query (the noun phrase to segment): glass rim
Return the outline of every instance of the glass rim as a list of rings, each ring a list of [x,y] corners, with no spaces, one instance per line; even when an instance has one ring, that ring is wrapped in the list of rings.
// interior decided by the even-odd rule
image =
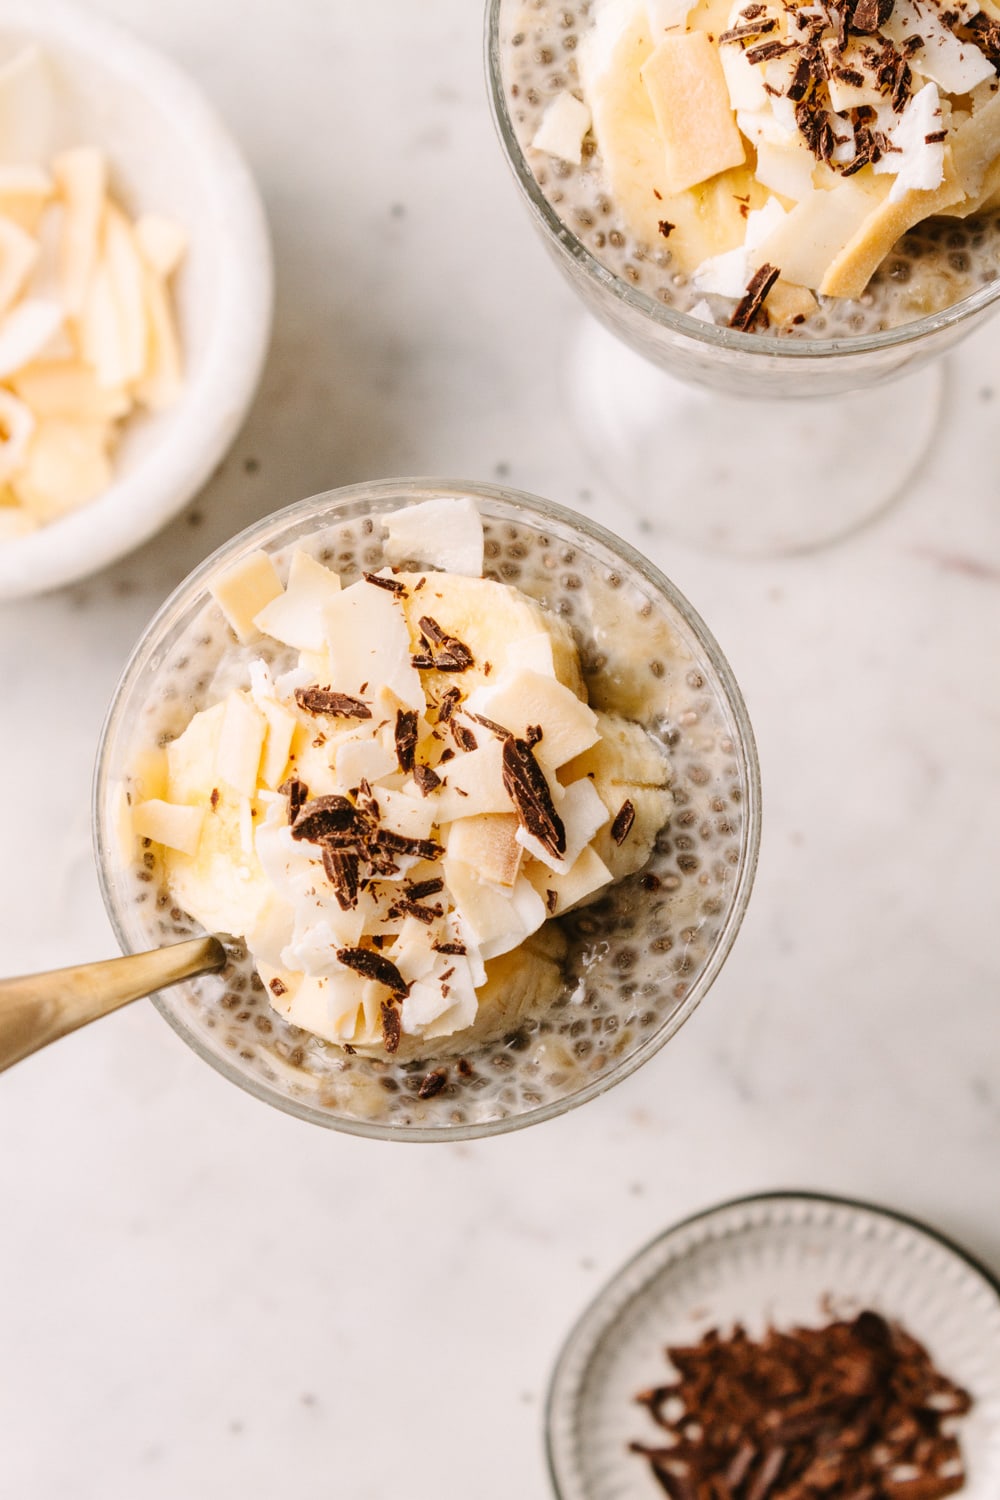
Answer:
[[[601,263],[556,213],[530,168],[513,126],[503,81],[499,41],[499,14],[508,0],[486,0],[485,60],[489,95],[494,122],[506,158],[536,223],[592,280],[619,303],[672,332],[713,348],[775,359],[840,358],[905,347],[965,322],[1000,300],[1000,277],[942,310],[876,333],[803,340],[763,333],[750,333],[711,324],[668,306],[636,288]]]
[[[405,503],[440,496],[471,496],[538,519],[562,524],[609,550],[668,602],[698,641],[733,718],[744,794],[740,857],[728,910],[710,957],[683,1000],[645,1041],[594,1081],[569,1094],[513,1116],[448,1126],[384,1125],[323,1110],[243,1071],[234,1061],[209,1047],[156,992],[151,998],[157,1010],[201,1059],[253,1096],[299,1118],[342,1132],[374,1139],[428,1142],[478,1139],[507,1133],[556,1117],[596,1097],[629,1076],[664,1046],[696,1009],[718,975],[742,923],[754,881],[759,852],[761,820],[761,783],[756,743],[743,696],[724,654],[700,615],[660,569],[624,539],[576,511],[521,490],[485,482],[425,477],[408,477],[365,482],[321,492],[273,512],[236,534],[210,554],[175,588],[146,625],[122,669],[102,724],[95,760],[91,804],[93,846],[102,900],[122,952],[135,952],[113,885],[113,837],[105,815],[111,742],[133,686],[175,621],[197,601],[209,576],[239,554],[275,541],[300,520],[331,521],[356,503],[393,498]]]

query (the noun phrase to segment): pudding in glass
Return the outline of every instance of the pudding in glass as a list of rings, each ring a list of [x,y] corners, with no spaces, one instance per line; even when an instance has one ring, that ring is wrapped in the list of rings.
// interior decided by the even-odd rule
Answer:
[[[621,542],[544,502],[481,487],[397,482],[334,493],[269,519],[211,559],[163,609],[126,672],[107,726],[96,793],[99,851],[107,901],[124,947],[172,941],[206,925],[234,935],[229,970],[159,998],[160,1009],[203,1055],[250,1090],[318,1122],[372,1134],[430,1137],[507,1129],[553,1114],[604,1089],[653,1052],[694,1008],[729,948],[750,888],[757,840],[757,778],[752,739],[738,693],[711,637],[667,582]],[[479,529],[479,578],[460,544],[465,519]],[[426,515],[435,515],[436,539],[426,546]]]

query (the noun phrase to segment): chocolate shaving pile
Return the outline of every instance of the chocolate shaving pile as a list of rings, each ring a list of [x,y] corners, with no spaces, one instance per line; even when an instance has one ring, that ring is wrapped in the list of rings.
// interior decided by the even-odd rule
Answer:
[[[503,783],[514,804],[519,820],[528,833],[536,837],[546,850],[555,857],[563,855],[566,849],[565,828],[556,810],[544,775],[527,740],[509,736],[504,740],[502,752],[502,771]]]
[[[872,129],[873,109],[867,104],[844,108],[839,117],[831,101],[830,80],[858,89],[867,87],[887,101],[896,115],[902,114],[914,92],[914,80],[907,59],[923,46],[923,39],[915,34],[898,44],[882,31],[893,14],[895,0],[844,0],[839,4],[828,4],[806,10],[785,4],[784,9],[793,16],[798,31],[783,38],[772,34],[779,22],[760,5],[749,5],[740,12],[737,24],[720,34],[719,44],[740,47],[749,63],[760,65],[787,55],[789,59],[785,88],[776,88],[770,79],[762,84],[769,95],[786,97],[794,104],[796,123],[803,140],[815,158],[847,177],[881,160],[891,148],[885,134]],[[934,0],[927,0],[930,7],[960,40],[978,45],[995,68],[1000,68],[1000,23],[980,13],[971,18]],[[851,134],[843,132],[844,115],[854,134],[855,151],[846,159],[834,159],[837,147],[849,145]],[[849,65],[843,58],[849,42],[853,43]]]
[[[648,1458],[653,1473],[670,1500],[941,1500],[962,1490],[965,1476],[959,1445],[948,1420],[968,1413],[973,1399],[936,1369],[924,1347],[901,1327],[869,1310],[850,1321],[835,1321],[820,1329],[769,1330],[761,1341],[753,1341],[739,1325],[728,1338],[713,1329],[696,1345],[666,1349],[679,1379],[637,1396],[667,1436],[659,1445],[633,1442],[629,1449]]]

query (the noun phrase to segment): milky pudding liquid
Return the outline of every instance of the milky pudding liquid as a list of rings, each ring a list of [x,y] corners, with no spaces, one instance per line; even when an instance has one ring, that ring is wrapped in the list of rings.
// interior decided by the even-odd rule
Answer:
[[[753,791],[736,717],[693,630],[652,585],[589,538],[586,552],[560,522],[542,531],[542,519],[497,520],[484,505],[485,575],[515,586],[567,620],[578,642],[592,707],[621,713],[645,725],[669,757],[675,808],[647,866],[591,905],[557,919],[568,940],[564,988],[557,1000],[508,1035],[463,1049],[458,1035],[436,1060],[430,1040],[426,1056],[414,1061],[349,1052],[290,1025],[275,1013],[244,945],[230,943],[227,969],[165,993],[158,1001],[168,1020],[249,1087],[305,1112],[335,1117],[338,1124],[414,1131],[479,1127],[516,1117],[556,1112],[561,1101],[592,1087],[666,1028],[710,980],[734,929],[733,911],[747,882]],[[140,705],[131,722],[109,732],[105,761],[105,828],[130,758],[180,735],[195,712],[213,705],[233,687],[246,686],[249,662],[263,655],[278,673],[294,665],[294,654],[270,640],[239,646],[214,602],[199,605],[162,653],[152,655],[134,698]],[[140,841],[133,862],[106,875],[124,941],[134,948],[176,942],[200,930],[166,891],[156,845]],[[370,502],[367,515],[290,539],[274,559],[283,577],[292,549],[305,549],[348,583],[386,564]],[[431,1097],[419,1097],[430,1071],[444,1072],[444,1085]],[[398,495],[382,509],[398,508]]]
[[[520,7],[511,5],[501,23],[500,48],[504,82],[511,120],[524,156],[540,187],[562,221],[599,262],[636,289],[681,312],[688,312],[705,297],[672,262],[668,246],[639,245],[616,208],[591,136],[584,141],[582,162],[578,167],[530,147],[546,109],[563,90],[582,93],[575,55],[591,24],[592,0],[532,0]],[[939,217],[920,223],[901,238],[858,299],[819,297],[819,310],[799,326],[769,330],[800,339],[870,335],[925,317],[966,298],[1000,276],[1000,209],[965,219]]]

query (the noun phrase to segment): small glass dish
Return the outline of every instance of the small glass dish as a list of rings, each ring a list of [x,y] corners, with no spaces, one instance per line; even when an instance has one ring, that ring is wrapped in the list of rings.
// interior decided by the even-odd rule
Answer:
[[[870,1309],[900,1323],[925,1346],[940,1371],[972,1393],[975,1405],[961,1423],[960,1438],[968,1478],[960,1500],[994,1500],[1000,1492],[1000,1283],[964,1251],[922,1224],[881,1208],[809,1193],[772,1193],[729,1202],[695,1216],[664,1232],[618,1272],[581,1317],[563,1348],[551,1381],[547,1411],[547,1449],[551,1477],[558,1500],[650,1500],[663,1493],[643,1458],[628,1450],[629,1442],[654,1442],[661,1431],[635,1399],[638,1392],[666,1383],[670,1374],[663,1347],[695,1343],[712,1327],[727,1331],[739,1321],[751,1337],[760,1337],[768,1327],[817,1326]]]
[[[260,648],[237,646],[207,588],[219,571],[257,548],[272,554],[281,573],[293,546],[303,546],[347,579],[384,565],[378,516],[433,497],[472,496],[485,524],[486,575],[511,583],[563,616],[574,630],[594,707],[617,706],[658,735],[670,758],[675,809],[645,870],[613,887],[604,899],[559,919],[568,940],[563,989],[554,1003],[507,1035],[440,1059],[446,1082],[430,1097],[420,1095],[433,1056],[414,1061],[350,1054],[290,1025],[270,1009],[262,982],[237,943],[226,972],[175,987],[153,999],[161,1013],[199,1055],[254,1096],[318,1124],[369,1136],[416,1140],[479,1137],[536,1123],[602,1093],[652,1056],[692,1013],[715,978],[740,925],[751,888],[759,843],[760,797],[756,752],[745,706],[727,663],[700,618],[667,579],[637,552],[597,525],[544,500],[486,485],[417,479],[363,484],[315,497],[265,519],[226,544],[183,583],[148,626],[122,676],[107,718],[98,755],[94,807],[96,854],[104,899],[121,946],[129,952],[184,938],[199,930],[162,889],[153,847],[124,857],[118,831],[124,777],[138,750],[180,734],[194,712],[223,696]]]

